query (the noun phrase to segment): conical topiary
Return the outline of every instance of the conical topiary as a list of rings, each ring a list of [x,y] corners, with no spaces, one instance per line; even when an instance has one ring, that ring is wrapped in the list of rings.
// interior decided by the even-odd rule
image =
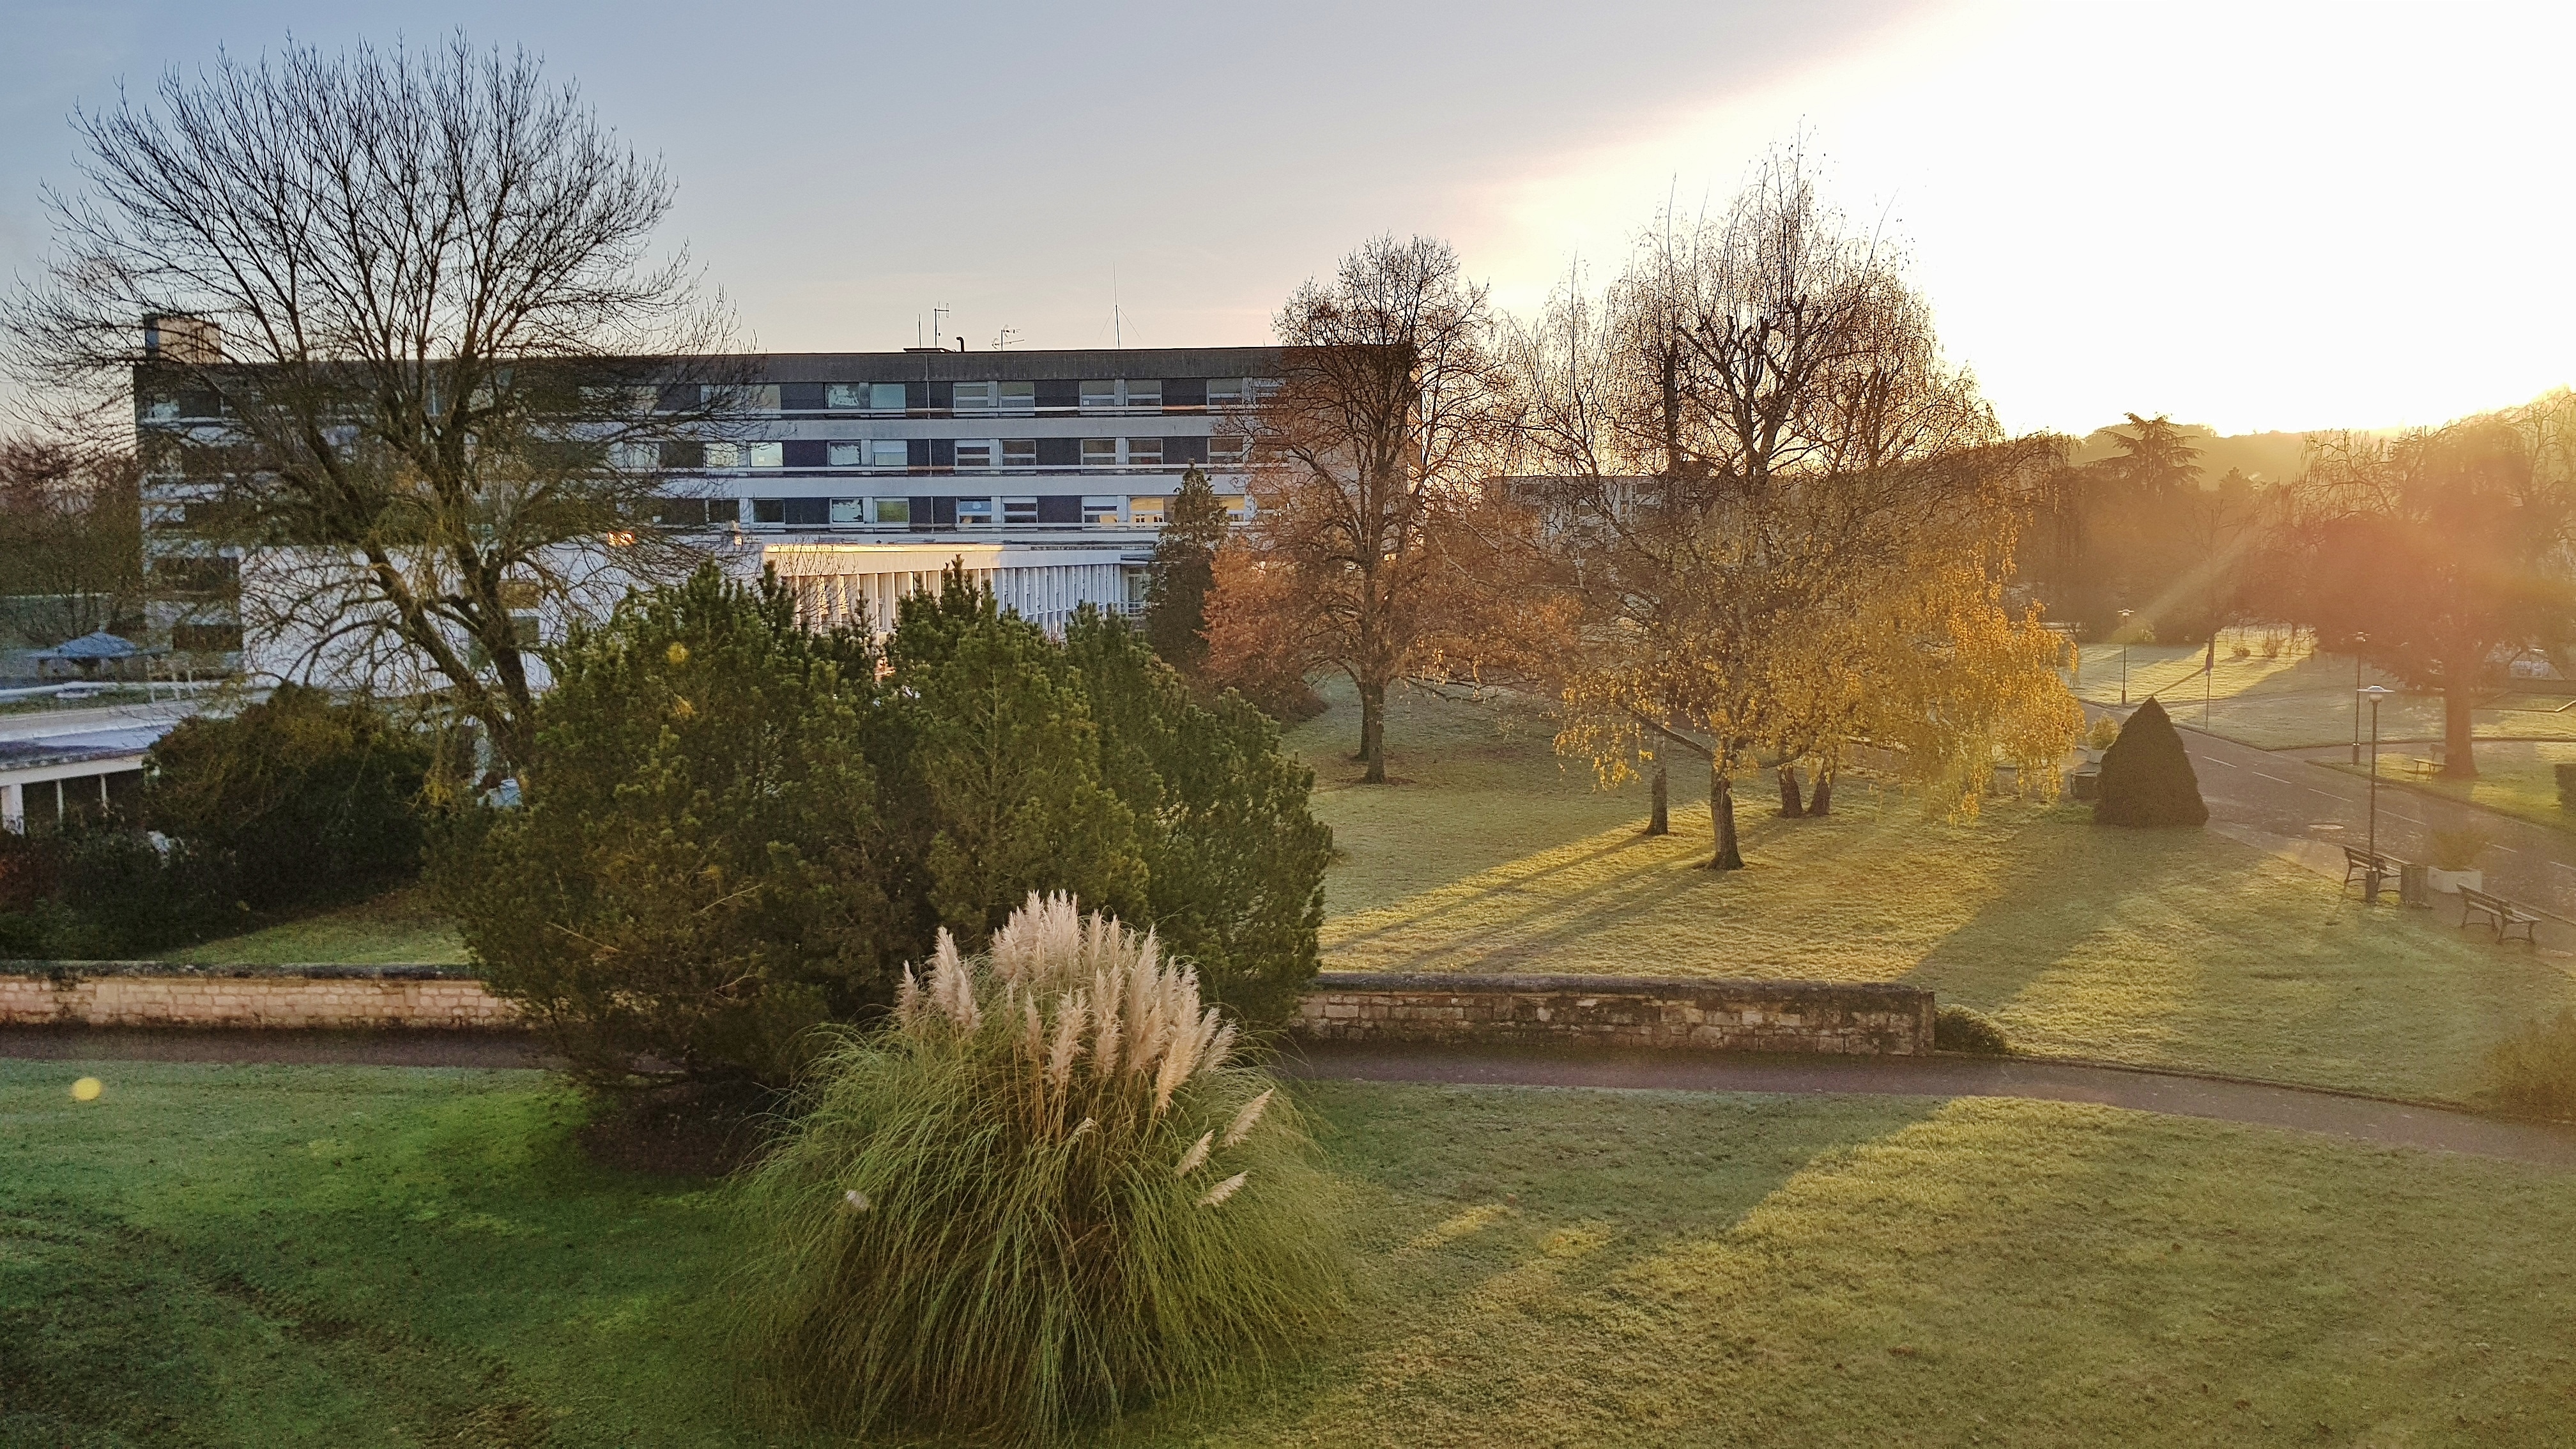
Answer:
[[[2145,827],[2203,826],[2208,817],[2189,758],[2167,714],[2152,697],[2132,713],[2100,763],[2096,823]]]

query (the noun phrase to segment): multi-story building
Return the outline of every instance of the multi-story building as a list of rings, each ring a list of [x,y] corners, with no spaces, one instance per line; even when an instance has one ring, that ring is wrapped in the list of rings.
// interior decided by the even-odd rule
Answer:
[[[675,491],[670,522],[718,527],[795,588],[816,622],[845,622],[859,606],[881,628],[892,621],[895,599],[930,584],[954,560],[1025,618],[1055,630],[1084,602],[1118,613],[1141,607],[1152,538],[1185,471],[1202,467],[1232,511],[1244,510],[1242,405],[1278,372],[1276,348],[971,352],[919,349],[877,354],[776,354],[761,359],[750,442],[683,445],[663,462],[692,485]]]
[[[728,417],[727,440],[665,445],[657,461],[670,482],[662,522],[694,531],[748,575],[766,564],[795,589],[814,623],[846,622],[861,610],[875,628],[890,628],[900,596],[930,586],[952,561],[992,589],[1001,604],[1054,631],[1083,603],[1122,613],[1141,607],[1152,541],[1185,471],[1203,467],[1231,511],[1244,512],[1242,407],[1278,372],[1278,349],[1252,348],[774,354],[749,359],[748,415]],[[288,651],[242,640],[237,602],[242,560],[191,536],[195,512],[210,506],[182,476],[146,474],[147,561],[166,601],[156,621],[177,647],[258,673],[288,673]],[[222,429],[212,398],[138,390],[140,428],[214,435]],[[665,406],[690,409],[701,399],[666,388]],[[218,345],[188,332],[189,346]]]

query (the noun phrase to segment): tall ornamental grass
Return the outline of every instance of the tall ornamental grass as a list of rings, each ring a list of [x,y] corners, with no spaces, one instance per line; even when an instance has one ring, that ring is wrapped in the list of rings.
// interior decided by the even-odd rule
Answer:
[[[1045,1439],[1286,1351],[1319,1331],[1338,1311],[1341,1262],[1329,1180],[1314,1163],[1311,1139],[1271,1075],[1238,1059],[1235,1029],[1202,1002],[1195,973],[1113,919],[1083,915],[1068,896],[1031,897],[994,936],[989,956],[964,958],[943,930],[925,981],[906,971],[890,1024],[821,1061],[804,1112],[749,1181],[746,1199],[758,1248],[743,1301],[759,1393],[773,1407],[855,1434],[902,1425],[1009,1439]]]

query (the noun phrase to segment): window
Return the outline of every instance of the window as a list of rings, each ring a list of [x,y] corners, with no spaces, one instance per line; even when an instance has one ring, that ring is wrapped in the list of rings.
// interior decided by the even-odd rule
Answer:
[[[751,502],[751,520],[754,525],[779,525],[785,522],[785,500],[773,498],[753,498]]]
[[[1206,403],[1210,408],[1239,406],[1245,401],[1244,378],[1211,378],[1206,381]]]
[[[869,384],[833,383],[825,386],[825,405],[832,410],[853,410],[864,409],[869,406]]]
[[[783,444],[778,442],[760,442],[747,445],[746,466],[757,468],[774,468],[782,466],[784,459]],[[711,462],[715,448],[723,445],[710,445]]]
[[[1132,521],[1141,525],[1158,525],[1162,522],[1167,500],[1161,496],[1134,496],[1129,499],[1129,513]]]
[[[1163,462],[1163,440],[1159,438],[1129,438],[1125,440],[1127,465],[1131,467],[1160,467]]]
[[[1002,465],[1007,468],[1035,467],[1038,461],[1038,439],[1010,439],[1002,441],[1001,448]]]
[[[1007,498],[1002,499],[1003,521],[1007,524],[1033,524],[1038,522],[1038,500],[1033,497]]]
[[[1102,410],[1113,409],[1118,406],[1118,389],[1115,380],[1085,380],[1080,383],[1079,406],[1086,410]]]
[[[652,520],[658,525],[677,528],[703,527],[709,519],[706,499],[686,497],[661,497],[654,500],[652,506]]]
[[[835,467],[867,467],[868,444],[860,441],[835,441],[828,444],[828,455],[829,465]]]
[[[996,383],[989,381],[975,382],[959,382],[954,384],[951,406],[955,411],[980,411],[993,409],[996,399]]]
[[[869,384],[869,410],[884,412],[900,412],[906,409],[906,388],[902,382]]]
[[[871,500],[872,521],[880,525],[907,525],[911,519],[911,500],[907,498],[876,498]]]
[[[1245,461],[1248,440],[1245,436],[1219,434],[1208,439],[1208,454],[1210,462],[1239,465]]]
[[[1130,408],[1159,410],[1162,406],[1162,383],[1158,380],[1139,380],[1132,379],[1124,381],[1125,403]]]
[[[1126,500],[1122,497],[1109,497],[1087,496],[1081,499],[1081,519],[1086,524],[1115,524],[1120,522]]]
[[[734,468],[743,466],[741,449],[734,443],[706,443],[704,455],[705,466],[712,468]]]
[[[988,470],[994,467],[995,443],[991,440],[959,440],[955,446],[955,467],[961,470]]]
[[[1118,440],[1113,438],[1087,438],[1081,440],[1081,462],[1084,467],[1115,467],[1119,461]]]
[[[904,439],[878,439],[867,443],[869,467],[902,469],[909,465],[909,449]]]
[[[861,498],[836,498],[830,500],[830,522],[835,525],[858,525],[866,522],[866,500]]]
[[[955,501],[956,522],[962,526],[991,525],[994,517],[993,499],[987,498],[960,498]]]
[[[1005,381],[997,384],[999,411],[1025,414],[1034,412],[1037,404],[1035,383],[1027,381]]]
[[[1245,495],[1220,495],[1218,500],[1224,508],[1230,522],[1240,524],[1248,517],[1250,510],[1250,500]]]

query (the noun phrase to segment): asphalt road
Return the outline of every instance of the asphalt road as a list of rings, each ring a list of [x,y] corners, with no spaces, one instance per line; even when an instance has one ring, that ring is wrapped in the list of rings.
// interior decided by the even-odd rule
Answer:
[[[2179,729],[2215,823],[2236,825],[2286,840],[2363,846],[2371,839],[2371,781],[2288,753],[2268,751],[2185,728]],[[2413,862],[2429,858],[2431,830],[2476,827],[2494,841],[2482,862],[2485,889],[2568,921],[2576,921],[2576,835],[2396,785],[2382,779],[2377,793],[2376,840],[2379,850]],[[2436,908],[2445,920],[2456,918],[2457,906],[2446,900]]]

